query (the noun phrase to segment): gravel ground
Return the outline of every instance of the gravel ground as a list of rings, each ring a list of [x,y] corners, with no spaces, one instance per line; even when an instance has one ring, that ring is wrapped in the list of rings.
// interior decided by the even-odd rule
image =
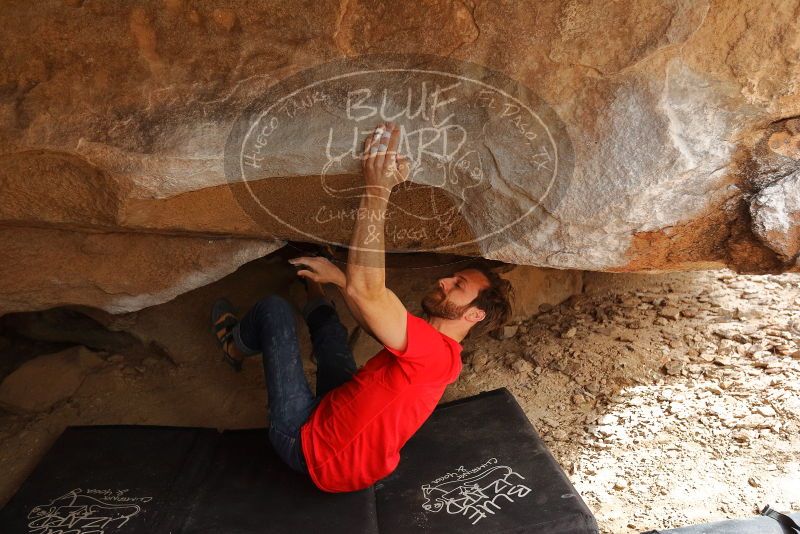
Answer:
[[[454,398],[501,386],[511,389],[593,512],[603,532],[618,533],[668,528],[725,519],[752,517],[765,503],[784,511],[800,511],[800,280],[797,276],[743,276],[716,272],[651,276],[587,274],[586,293],[509,329],[505,340],[490,340],[472,348],[461,376],[447,397]]]

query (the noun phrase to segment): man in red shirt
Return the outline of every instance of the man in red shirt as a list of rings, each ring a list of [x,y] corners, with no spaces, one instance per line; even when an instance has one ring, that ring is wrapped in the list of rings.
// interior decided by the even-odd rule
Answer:
[[[304,268],[298,271],[307,286],[309,300],[302,312],[310,331],[317,364],[317,395],[312,395],[304,376],[291,305],[275,294],[260,301],[238,322],[227,300],[216,301],[211,320],[229,363],[239,370],[243,357],[262,352],[270,413],[269,438],[278,455],[294,470],[308,474],[318,488],[332,493],[363,490],[393,472],[399,461],[401,448],[433,412],[447,385],[456,381],[461,370],[461,342],[476,325],[483,333],[500,327],[510,318],[512,289],[508,281],[477,263],[438,280],[437,285],[425,294],[421,303],[428,320],[410,314],[396,295],[385,286],[384,220],[389,197],[394,186],[408,179],[409,159],[397,153],[400,132],[393,123],[380,124],[366,139],[362,161],[365,183],[359,213],[350,246],[346,274],[324,257],[299,257],[289,261]],[[347,331],[340,322],[333,303],[326,298],[322,284],[335,284],[360,327],[385,346],[358,371],[347,341]]]

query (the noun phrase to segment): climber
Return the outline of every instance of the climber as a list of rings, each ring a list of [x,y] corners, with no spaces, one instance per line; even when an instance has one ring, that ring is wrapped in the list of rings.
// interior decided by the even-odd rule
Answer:
[[[301,312],[308,326],[317,363],[316,395],[312,395],[303,371],[292,306],[283,298],[272,294],[261,300],[238,321],[230,303],[220,298],[212,309],[212,323],[227,361],[240,370],[244,357],[262,352],[269,407],[269,439],[278,454],[291,469],[308,475],[319,489],[332,493],[362,490],[390,474],[399,463],[401,448],[431,414],[449,384],[456,380],[461,370],[461,341],[474,330],[482,333],[500,328],[510,317],[511,284],[479,262],[439,279],[421,301],[427,320],[409,313],[395,293],[385,287],[385,248],[384,221],[391,189],[408,178],[410,160],[397,152],[400,131],[393,123],[381,124],[365,140],[361,163],[365,184],[360,208],[370,215],[356,220],[345,273],[326,257],[304,256],[291,259],[306,286],[308,300]],[[325,294],[324,284],[334,284],[359,326],[385,347],[357,370],[345,328],[340,321],[333,301]]]

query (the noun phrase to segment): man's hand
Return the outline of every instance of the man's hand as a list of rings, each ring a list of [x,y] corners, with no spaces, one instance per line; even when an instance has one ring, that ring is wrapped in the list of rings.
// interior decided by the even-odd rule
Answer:
[[[373,133],[367,136],[364,143],[364,153],[362,157],[362,168],[368,192],[375,194],[390,194],[394,186],[407,180],[409,173],[410,165],[407,156],[397,153],[400,140],[400,129],[392,122],[377,126]]]
[[[322,284],[328,283],[332,283],[341,288],[346,287],[346,278],[345,273],[326,258],[317,256],[299,257],[288,260],[292,265],[302,265],[308,267],[298,271],[297,275]]]

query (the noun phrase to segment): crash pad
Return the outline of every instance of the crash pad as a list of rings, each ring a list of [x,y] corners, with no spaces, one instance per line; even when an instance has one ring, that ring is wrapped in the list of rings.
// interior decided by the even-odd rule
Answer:
[[[476,532],[489,534],[516,533],[580,534],[598,531],[595,519],[510,392],[502,388],[438,406],[432,415],[401,451],[401,460],[397,469],[375,486],[380,530],[381,534]]]
[[[593,517],[508,390],[503,388],[438,406],[418,432],[403,446],[399,468],[373,486],[358,492],[333,494],[319,491],[306,475],[294,472],[281,462],[268,442],[266,429],[218,431],[214,429],[138,426],[71,427],[66,429],[17,493],[0,512],[0,532],[37,534],[154,533],[194,534],[209,533],[244,534],[260,532],[296,534],[303,532],[386,534],[474,532],[479,533],[597,533]]]

